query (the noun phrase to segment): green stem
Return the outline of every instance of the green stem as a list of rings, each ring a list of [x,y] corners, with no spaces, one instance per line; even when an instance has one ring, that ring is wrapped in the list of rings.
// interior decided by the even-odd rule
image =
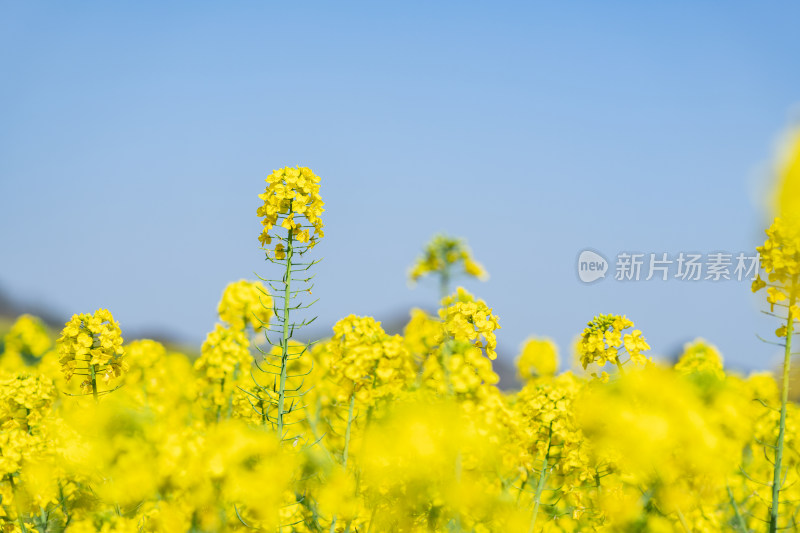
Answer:
[[[11,488],[17,515],[18,523],[22,532],[23,533],[27,533],[28,531],[25,525],[24,519],[20,507],[18,499],[16,493],[16,487],[13,478],[13,474],[8,474],[8,478],[9,482]]]
[[[70,510],[67,504],[66,497],[63,490],[63,485],[60,480],[58,484],[59,490],[59,500],[61,504],[62,508],[62,512],[64,516],[64,522],[63,526],[65,530],[71,521],[71,515],[69,511]]]
[[[748,529],[743,517],[741,513],[730,486],[727,486],[727,490],[730,502],[733,508],[735,515],[737,524],[743,533],[748,533]]]
[[[345,441],[343,453],[343,465],[346,469],[348,461],[349,449],[351,433],[351,428],[353,419],[353,415],[355,399],[355,389],[351,396],[348,413],[348,418],[345,435]]]
[[[221,419],[221,405],[217,405],[216,421],[219,423]],[[220,380],[220,390],[221,394],[224,394],[225,380],[224,378]]]
[[[27,529],[25,525],[24,520],[21,514],[18,513],[18,523],[22,532],[23,533],[27,533]]]
[[[92,392],[95,402],[99,402],[98,395],[97,385],[96,378],[96,365],[90,363],[90,376]]]
[[[444,341],[440,350],[441,357],[440,358],[440,363],[442,367],[444,379],[447,387],[447,395],[450,396],[454,393],[453,389],[449,367],[448,365],[451,353],[450,346],[450,340],[448,339]]]
[[[547,447],[543,465],[540,474],[534,498],[534,507],[528,532],[533,533],[540,505],[542,492],[543,492],[547,477],[547,472],[550,454],[552,439],[552,423],[548,430]]]
[[[691,533],[691,531],[688,525],[684,516],[679,508],[676,508],[676,513],[683,528],[686,533]]]
[[[779,431],[773,472],[772,495],[772,500],[770,508],[770,522],[769,529],[770,533],[774,533],[778,531],[779,500],[781,489],[781,471],[788,399],[791,356],[791,344],[794,325],[794,320],[792,309],[796,302],[797,274],[792,279],[786,326],[786,337],[783,370]]]
[[[49,514],[44,508],[40,506],[40,512],[36,520],[36,526],[38,530],[39,528],[40,533],[46,533],[48,529]]]
[[[440,298],[443,299],[449,296],[449,286],[450,276],[449,269],[446,265],[441,273],[440,280]]]
[[[372,510],[370,516],[368,525],[367,529],[367,533],[371,533],[378,507],[379,506],[375,505]]]
[[[522,496],[524,492],[526,482],[522,482],[524,483],[520,483],[520,486],[517,493],[516,499],[515,501],[517,506],[519,507]]]
[[[345,435],[345,440],[342,459],[343,465],[346,471],[348,459],[351,430],[355,399],[355,389],[351,396],[349,405],[347,425]],[[334,513],[331,524],[330,533],[334,533],[336,524],[337,517]]]
[[[617,367],[620,375],[624,375],[624,369],[622,364],[619,358],[619,354],[617,354],[615,361]]]
[[[314,411],[316,420],[312,420],[310,416],[306,419],[313,438],[317,445],[321,447],[327,458],[331,463],[335,463],[335,461],[329,450],[324,444],[317,430],[317,423],[319,420],[319,412],[321,408],[321,400],[318,398],[316,402],[316,407]]]
[[[288,342],[290,337],[289,328],[289,311],[291,292],[291,280],[293,249],[293,236],[291,230],[287,231],[286,265],[284,283],[284,300],[283,313],[282,346],[281,371],[280,377],[278,407],[277,418],[277,426],[279,437],[283,439],[285,392],[288,362]]]

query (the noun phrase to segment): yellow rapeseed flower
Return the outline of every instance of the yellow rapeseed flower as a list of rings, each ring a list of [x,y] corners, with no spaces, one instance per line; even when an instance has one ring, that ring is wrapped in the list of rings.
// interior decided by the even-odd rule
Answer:
[[[520,354],[516,360],[517,372],[520,379],[527,381],[536,377],[546,377],[553,376],[557,371],[559,362],[558,349],[554,342],[550,339],[541,339],[531,337],[525,341]]]
[[[636,329],[629,333],[622,333],[627,329],[633,328],[635,324],[624,316],[614,315],[598,315],[588,323],[582,334],[581,340],[578,345],[578,351],[581,357],[581,364],[585,370],[590,363],[596,362],[599,366],[603,366],[607,361],[622,366],[618,356],[619,349],[623,347],[628,354],[631,361],[643,365],[647,363],[649,359],[642,353],[650,349],[640,330]]]
[[[22,314],[14,323],[4,337],[5,349],[7,353],[11,352],[22,355],[28,355],[38,358],[50,349],[52,345],[51,339],[43,322],[39,318],[26,314]]]
[[[57,342],[62,372],[68,382],[74,374],[86,377],[81,386],[83,391],[87,393],[92,391],[94,377],[102,377],[107,384],[112,378],[119,378],[128,368],[128,364],[124,357],[123,342],[119,325],[108,310],[100,309],[92,314],[75,314],[66,324]]]
[[[273,314],[273,305],[272,300],[262,283],[258,281],[239,280],[228,284],[218,305],[218,312],[221,320],[229,324],[235,329],[243,330],[249,325],[257,332],[267,326]]]
[[[338,321],[333,327],[333,337],[327,346],[331,354],[329,372],[330,377],[340,386],[339,396],[341,401],[347,401],[354,393],[359,402],[367,403],[396,395],[414,378],[414,369],[413,360],[401,336],[386,334],[379,322],[370,317],[360,317],[351,315]]]
[[[767,288],[767,300],[772,312],[777,304],[787,301],[796,301],[800,291],[800,220],[793,218],[776,218],[773,223],[766,231],[768,237],[764,244],[757,248],[761,259],[761,266],[767,274],[767,282],[758,276],[752,285],[753,292],[757,292],[764,288]],[[796,318],[800,315],[792,313]]]
[[[444,325],[445,332],[455,340],[468,342],[472,343],[475,347],[484,349],[488,357],[493,360],[498,356],[495,351],[497,344],[495,330],[500,329],[497,317],[482,299],[477,299],[462,287],[458,287],[456,293],[443,299],[439,315]]]
[[[697,339],[692,342],[685,345],[683,353],[675,366],[675,370],[684,375],[691,374],[711,375],[719,379],[725,378],[722,356],[716,347],[708,343],[702,339]]]
[[[319,194],[319,178],[307,167],[285,167],[274,171],[266,179],[267,184],[265,192],[258,197],[265,203],[257,209],[257,215],[262,218],[262,231],[259,238],[262,245],[270,244],[276,236],[272,231],[276,225],[286,229],[289,235],[296,241],[305,244],[309,250],[324,236],[323,225],[320,216],[324,209],[324,205]],[[285,246],[279,242],[274,248],[276,259],[285,258]]]
[[[426,246],[423,253],[411,268],[409,274],[411,281],[416,281],[420,278],[429,274],[436,273],[448,279],[455,273],[450,270],[461,262],[464,274],[484,281],[488,278],[488,274],[482,265],[474,260],[470,249],[464,240],[443,234],[436,234]]]

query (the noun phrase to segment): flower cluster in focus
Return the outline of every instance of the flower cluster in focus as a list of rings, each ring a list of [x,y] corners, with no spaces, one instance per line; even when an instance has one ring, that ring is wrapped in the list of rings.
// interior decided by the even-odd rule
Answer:
[[[757,292],[763,288],[767,288],[767,301],[770,305],[771,311],[774,311],[774,307],[782,302],[795,301],[800,293],[800,282],[798,278],[800,274],[800,224],[796,220],[776,218],[772,225],[766,231],[768,237],[764,244],[757,248],[761,258],[761,264],[768,277],[767,281],[763,280],[759,275],[752,285],[753,292]],[[800,318],[800,310],[794,309],[792,315]]]
[[[631,361],[643,365],[647,363],[649,359],[642,353],[650,349],[640,330],[634,329],[628,333],[624,333],[625,330],[633,328],[635,324],[624,316],[614,315],[597,315],[587,325],[582,334],[578,349],[581,359],[581,364],[585,370],[590,363],[596,363],[602,367],[607,362],[622,364],[619,358],[619,350],[624,347]]]
[[[85,393],[91,392],[92,380],[96,377],[101,377],[107,384],[113,378],[119,378],[128,367],[124,357],[123,342],[119,325],[108,310],[100,309],[92,314],[75,314],[66,325],[57,341],[62,371],[68,382],[74,374],[86,377],[81,387]]]
[[[388,335],[374,318],[351,315],[338,321],[333,327],[333,337],[326,347],[330,351],[329,376],[340,385],[340,400],[345,401],[354,395],[363,402],[397,395],[414,377],[415,369],[411,356],[400,335]]]
[[[265,192],[259,195],[264,204],[257,209],[257,215],[263,218],[261,222],[263,227],[259,240],[263,246],[271,243],[274,237],[283,240],[271,231],[278,224],[286,230],[293,240],[305,244],[309,250],[324,236],[323,225],[320,216],[325,208],[319,194],[319,178],[307,167],[285,168],[273,171],[266,179],[267,184]],[[282,259],[285,255],[287,247],[283,242],[278,242],[273,250],[277,259]]]
[[[445,333],[455,340],[469,342],[479,349],[484,349],[488,357],[493,360],[498,356],[495,351],[497,344],[495,330],[499,329],[498,317],[492,314],[492,310],[482,299],[477,299],[463,288],[458,286],[456,293],[443,299],[439,315],[444,324]]]

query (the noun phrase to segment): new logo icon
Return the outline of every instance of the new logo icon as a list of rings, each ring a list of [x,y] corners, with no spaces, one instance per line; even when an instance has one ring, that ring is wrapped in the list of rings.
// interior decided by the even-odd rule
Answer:
[[[577,266],[579,279],[585,283],[590,283],[605,277],[608,267],[608,262],[603,256],[598,253],[591,250],[584,250],[579,254]]]

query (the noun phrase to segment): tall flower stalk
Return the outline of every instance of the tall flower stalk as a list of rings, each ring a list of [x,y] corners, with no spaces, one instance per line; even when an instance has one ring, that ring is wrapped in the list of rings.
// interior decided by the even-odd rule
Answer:
[[[436,234],[426,245],[423,253],[411,268],[409,273],[410,281],[415,283],[422,277],[433,274],[439,277],[440,299],[447,298],[450,294],[450,284],[454,277],[461,274],[484,281],[488,278],[488,274],[481,264],[474,260],[471,250],[464,239],[457,238],[444,234]]]
[[[780,500],[780,493],[782,486],[782,465],[786,425],[786,419],[789,389],[789,377],[791,358],[791,346],[794,321],[797,315],[792,309],[796,307],[797,275],[792,279],[790,302],[787,313],[785,334],[786,338],[784,352],[779,430],[775,459],[772,487],[772,502],[770,510],[770,533],[778,531],[778,511]]]
[[[309,270],[320,260],[305,262],[301,258],[324,236],[320,217],[324,204],[319,195],[319,178],[310,169],[286,167],[269,174],[265,192],[258,196],[263,202],[256,213],[262,218],[263,229],[259,239],[266,254],[266,260],[280,267],[283,276],[275,279],[259,278],[272,288],[274,303],[261,303],[268,308],[270,304],[277,323],[264,328],[266,342],[279,348],[278,353],[263,350],[264,360],[256,365],[259,370],[272,376],[271,383],[262,383],[253,375],[259,395],[257,404],[261,406],[260,415],[274,427],[282,439],[293,439],[287,433],[287,426],[300,421],[289,419],[289,415],[303,409],[300,403],[305,393],[302,383],[294,388],[287,387],[287,379],[302,377],[302,373],[294,376],[289,371],[290,362],[303,356],[310,344],[294,350],[290,342],[297,330],[311,323],[316,317],[296,321],[296,312],[309,308],[316,300],[306,304],[297,300],[300,294],[311,294],[313,275],[308,275]]]
[[[752,288],[754,292],[767,288],[767,301],[770,305],[770,315],[780,319],[783,323],[776,331],[776,336],[785,338],[781,393],[781,405],[777,439],[774,446],[775,450],[769,521],[769,531],[773,533],[779,529],[778,523],[781,492],[783,488],[783,461],[788,399],[790,382],[791,344],[796,321],[800,320],[800,309],[797,304],[798,296],[800,292],[800,221],[796,218],[777,218],[766,232],[768,237],[763,246],[757,248],[761,258],[762,266],[767,275],[766,281],[759,276],[753,283]],[[780,310],[785,311],[786,316],[781,315]],[[774,312],[777,305],[779,312]]]

